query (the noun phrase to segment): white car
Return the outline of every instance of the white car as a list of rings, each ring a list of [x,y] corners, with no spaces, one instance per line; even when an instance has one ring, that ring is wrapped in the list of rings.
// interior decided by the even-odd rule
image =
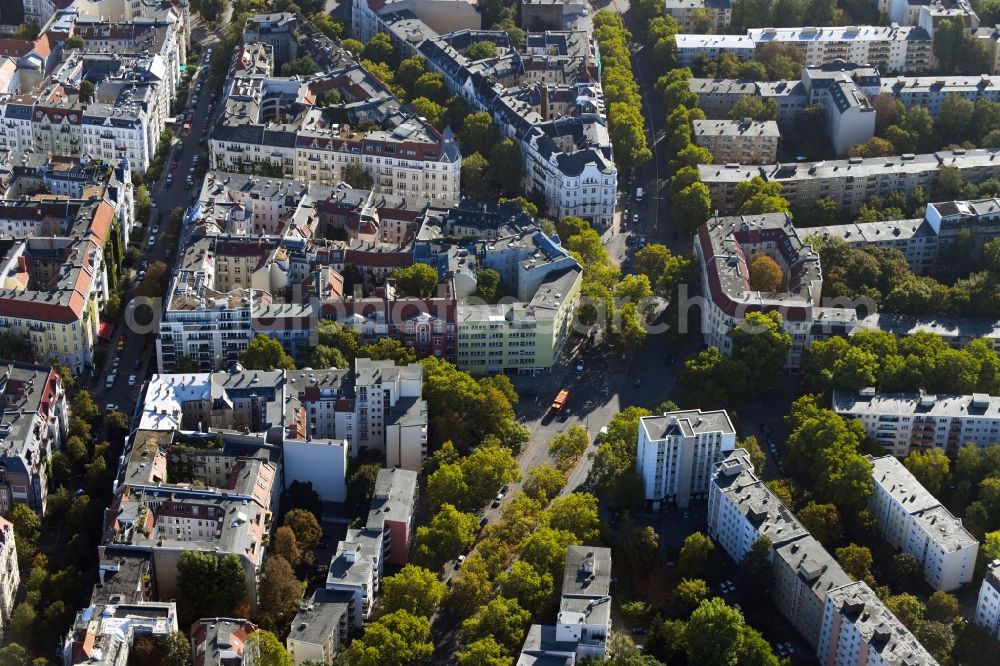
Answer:
[[[128,384],[131,388],[131,386],[135,386],[137,382],[137,378],[134,374],[129,376]]]
[[[151,230],[151,235],[154,236],[158,234],[159,232],[159,226],[155,225],[154,225]]]
[[[576,368],[576,372],[583,372],[584,370],[584,362],[585,361],[581,360],[577,363]]]
[[[456,561],[455,568],[456,569],[460,568],[466,559],[466,555],[463,554],[458,557]]]
[[[148,245],[151,249],[153,247],[156,241],[154,237],[151,236],[148,240]]]
[[[118,411],[118,407],[117,404],[113,403],[108,403],[106,406],[106,410],[107,412],[111,412]]]

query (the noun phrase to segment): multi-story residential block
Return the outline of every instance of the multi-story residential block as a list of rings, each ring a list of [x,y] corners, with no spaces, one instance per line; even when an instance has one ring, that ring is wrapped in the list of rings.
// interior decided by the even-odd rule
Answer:
[[[246,44],[264,44],[269,46],[275,65],[279,66],[297,57],[297,45],[296,32],[300,21],[296,14],[289,12],[269,14],[259,14],[249,17],[245,23],[242,41]]]
[[[931,655],[881,601],[866,583],[859,581],[830,591],[826,598],[818,652],[819,662],[833,666],[870,666],[894,664],[906,664],[914,666],[937,666],[938,662]]]
[[[691,67],[698,59],[715,59],[725,54],[730,55],[741,61],[751,60],[754,56],[756,48],[754,41],[749,35],[705,34],[699,34],[681,33],[676,36],[676,54],[678,66]]]
[[[981,626],[985,627],[993,637],[1000,639],[1000,560],[994,560],[987,565],[986,574],[982,582],[977,602],[974,621]]]
[[[385,31],[381,28],[389,17],[402,14],[409,14],[417,21],[425,25],[429,34],[443,34],[463,29],[478,30],[482,27],[481,13],[475,2],[468,0],[394,0],[387,2],[372,0],[352,0],[352,35],[363,42],[368,42],[376,33]]]
[[[304,662],[329,664],[334,662],[334,657],[352,628],[348,623],[348,616],[351,592],[321,588],[314,591],[310,599],[302,605],[292,622],[290,631],[286,639],[286,645],[295,666],[301,666]]]
[[[976,39],[984,46],[986,51],[989,55],[989,61],[991,65],[989,73],[995,75],[1000,73],[1000,27],[982,27],[972,33],[972,37]]]
[[[326,590],[347,592],[347,626],[360,628],[370,616],[382,578],[384,562],[384,530],[362,529],[349,529],[344,540],[338,543],[337,549],[330,563],[326,583]]]
[[[857,248],[875,247],[892,248],[900,251],[904,255],[911,270],[918,274],[930,274],[938,267],[939,237],[929,223],[922,219],[909,220],[892,220],[859,224],[854,222],[845,224],[809,228],[803,230],[808,242],[815,244],[815,239],[823,240],[838,239]]]
[[[695,144],[709,149],[715,163],[737,162],[743,164],[761,164],[774,162],[777,158],[777,152],[780,135],[777,123],[773,121],[754,121],[749,118],[739,120],[696,120],[692,122],[692,138]]]
[[[759,536],[767,536],[776,548],[788,542],[808,535],[808,531],[802,526],[789,509],[782,504],[764,483],[756,477],[748,455],[744,449],[729,449],[726,456],[713,463],[714,475],[712,482],[709,486],[707,519],[709,535],[718,542],[734,561],[741,562]]]
[[[572,666],[583,660],[604,659],[611,632],[611,549],[588,546],[570,546],[567,551],[559,613],[555,625],[532,625],[529,629],[517,664],[558,663]]]
[[[191,628],[190,635],[192,650],[193,666],[252,666],[253,661],[245,647],[248,637],[257,630],[256,625],[246,619],[226,618],[206,618],[198,620]]]
[[[20,579],[13,525],[7,520],[0,517],[0,634],[5,634],[8,626],[19,586]]]
[[[772,42],[794,46],[803,52],[807,66],[818,66],[838,59],[847,62],[867,63],[883,72],[920,72],[933,68],[932,40],[924,28],[916,26],[848,26],[838,27],[753,28],[748,30],[746,35],[681,34],[676,37],[678,65],[688,66],[694,63],[696,58],[717,58],[726,53],[740,60],[750,60],[758,50]]]
[[[40,514],[45,513],[48,489],[48,467],[52,455],[61,449],[68,432],[68,411],[60,374],[52,368],[22,363],[6,362],[0,366],[0,398],[2,402],[2,426],[0,430],[0,513],[8,515],[16,504],[24,504]],[[4,574],[0,561],[0,575]]]
[[[688,82],[690,91],[699,97],[699,106],[709,119],[727,119],[730,111],[739,100],[749,96],[758,97],[767,100],[774,100],[776,109],[776,122],[780,128],[790,128],[798,115],[809,104],[809,97],[804,85],[798,81],[759,82],[728,79],[691,78]]]
[[[856,418],[864,425],[867,435],[879,443],[887,454],[903,458],[912,451],[935,447],[953,455],[965,444],[971,443],[984,448],[1000,443],[1000,398],[982,394],[960,395],[940,395],[909,393],[879,393],[869,387],[857,393],[834,392],[833,409],[844,418]]]
[[[1000,101],[1000,76],[985,74],[975,76],[901,76],[880,78],[878,93],[887,94],[898,100],[908,109],[918,106],[926,108],[933,118],[937,118],[946,100],[951,96],[955,95],[972,102],[982,99],[996,103]]]
[[[406,565],[414,530],[414,514],[416,506],[418,487],[416,471],[395,468],[379,470],[376,480],[366,526],[367,530],[382,530],[385,562],[392,565]]]
[[[659,510],[664,502],[673,502],[682,507],[687,507],[691,499],[706,496],[710,489],[714,466],[734,449],[736,440],[735,430],[725,410],[711,411],[691,410],[666,413],[661,416],[651,416],[640,419],[637,447],[637,470],[643,482],[644,497],[654,510]]]
[[[263,164],[279,169],[282,175],[304,181],[331,185],[341,183],[344,167],[362,168],[373,180],[373,189],[380,194],[425,198],[450,204],[458,202],[461,156],[450,130],[442,134],[414,113],[403,112],[394,96],[385,85],[345,55],[340,66],[307,79],[267,77],[234,77],[226,82],[223,95],[225,109],[212,131],[210,160],[213,168],[235,171],[252,170]],[[317,107],[315,101],[332,91],[339,93],[343,102],[333,107]],[[360,131],[356,126],[374,122],[379,129]]]
[[[355,439],[351,442],[359,448],[385,452],[387,467],[399,467],[418,471],[427,453],[427,403],[421,398],[423,366],[417,363],[399,367],[391,360],[380,361],[358,358],[355,362]]]
[[[948,591],[955,589],[972,579],[979,543],[962,526],[961,520],[957,519],[934,498],[903,465],[896,457],[890,455],[878,458],[869,457],[873,466],[874,492],[869,501],[869,511],[876,520],[884,537],[893,548],[914,556],[922,563],[927,582],[934,589]]]
[[[63,666],[121,666],[127,663],[131,649],[136,641],[142,637],[149,637],[155,640],[164,640],[170,634],[178,631],[176,604],[172,602],[155,602],[146,601],[139,603],[110,603],[89,607],[79,612],[63,644],[62,659]]]
[[[830,198],[839,203],[845,211],[855,212],[872,196],[886,196],[895,192],[912,193],[915,187],[930,188],[942,166],[956,167],[967,181],[978,182],[1000,175],[1000,162],[994,149],[959,149],[928,154],[870,158],[852,158],[845,160],[829,160],[813,163],[784,163],[752,167],[736,165],[698,165],[700,179],[710,190],[713,206],[723,214],[735,213],[735,184],[760,176],[766,181],[780,183],[783,195],[794,208],[810,207],[820,196]]]
[[[993,199],[929,203],[924,218],[938,238],[939,249],[944,250],[960,238],[970,240],[977,252],[981,253],[984,244],[1000,237],[1000,199]]]
[[[920,26],[933,38],[935,29],[942,20],[957,18],[961,20],[968,34],[979,28],[980,20],[970,3],[966,0],[888,0],[880,0],[880,4],[888,4],[888,19],[894,24],[910,26]]]
[[[704,29],[702,22],[707,20],[711,29],[716,33],[725,33],[730,26],[732,18],[732,4],[730,0],[665,0],[664,5],[665,13],[678,21],[683,32],[687,33],[698,32],[699,28]]]

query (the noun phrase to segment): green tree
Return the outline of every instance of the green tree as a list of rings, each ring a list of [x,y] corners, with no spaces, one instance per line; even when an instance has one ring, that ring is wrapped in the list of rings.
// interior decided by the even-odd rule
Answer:
[[[237,603],[244,599],[246,593],[244,564],[235,554],[221,556],[200,551],[184,551],[181,555],[177,569],[178,610],[187,627],[198,618],[231,616]]]
[[[739,657],[744,647],[744,621],[739,611],[727,605],[721,598],[716,597],[702,602],[692,614],[687,624],[685,635],[688,659],[690,663],[702,666],[730,666],[739,663]]]
[[[418,527],[416,531],[417,552],[414,561],[422,566],[432,570],[439,570],[444,563],[467,551],[474,541],[479,522],[475,515],[461,512],[451,504],[445,503],[434,516],[429,525]]]
[[[398,610],[381,617],[367,627],[363,636],[353,642],[347,652],[347,663],[353,666],[411,666],[412,664],[423,663],[433,655],[434,647],[430,640],[430,621],[426,618],[413,615],[403,610]]]
[[[549,527],[559,531],[565,531],[574,536],[579,543],[597,543],[600,538],[600,521],[597,498],[589,493],[574,492],[564,496],[553,499],[545,514]]]
[[[766,461],[766,455],[755,436],[751,435],[739,441],[738,447],[746,450],[750,457],[755,473],[758,477],[762,477]]]
[[[792,342],[790,334],[783,329],[783,320],[781,314],[775,310],[768,312],[749,312],[745,315],[743,323],[735,327],[731,332],[734,359],[745,366],[748,374],[759,388],[765,389],[773,386],[775,378],[785,365]]]
[[[387,34],[379,32],[374,35],[365,45],[361,54],[362,58],[378,63],[388,64],[394,56],[394,48]]]
[[[623,554],[633,571],[639,572],[651,570],[662,559],[658,535],[652,527],[634,527],[625,535],[622,545]]]
[[[483,639],[491,635],[498,640],[511,652],[520,647],[531,619],[531,614],[520,606],[516,600],[498,596],[492,599],[472,617],[467,619],[463,622],[462,629],[467,641],[471,642]]]
[[[427,488],[425,493],[428,507],[432,512],[436,512],[442,506],[447,503],[451,503],[464,507],[473,505],[469,500],[469,489],[462,466],[456,463],[442,465],[429,476],[427,482]]]
[[[700,182],[696,182],[682,190],[674,197],[673,206],[676,221],[687,231],[692,232],[706,222],[711,214],[711,197],[708,187]]]
[[[857,144],[851,147],[849,151],[849,157],[855,157],[870,158],[891,156],[896,154],[896,148],[890,141],[876,136],[861,144]]]
[[[556,496],[565,484],[565,477],[563,473],[547,462],[531,468],[523,485],[523,490],[526,495],[541,502],[546,503]]]
[[[360,56],[364,50],[364,44],[359,40],[352,38],[348,38],[341,41],[341,46],[350,53],[355,56]]]
[[[374,182],[372,177],[364,171],[363,166],[359,163],[352,163],[346,165],[341,168],[341,180],[354,188],[361,189],[372,189]]]
[[[489,41],[479,41],[471,43],[464,51],[463,54],[469,61],[476,61],[494,57],[496,54],[496,47],[494,43]]]
[[[294,360],[286,353],[280,343],[276,339],[270,338],[262,333],[257,333],[248,346],[240,355],[240,363],[246,368],[252,370],[271,370],[280,369],[295,370]]]
[[[708,585],[703,579],[691,579],[683,578],[677,586],[675,590],[674,599],[678,605],[679,614],[683,617],[687,617],[705,600],[709,598],[710,592]]]
[[[950,626],[941,622],[931,621],[924,621],[917,628],[914,633],[922,646],[940,663],[948,664],[955,645],[955,636]]]
[[[544,570],[539,570],[527,562],[519,560],[513,563],[509,571],[501,575],[498,580],[500,594],[505,597],[517,600],[520,606],[535,614],[539,614],[551,599],[554,592],[554,583],[552,574]]]
[[[286,77],[299,76],[307,76],[320,70],[319,66],[310,56],[303,56],[284,63],[281,68],[281,75]]]
[[[964,23],[961,17],[942,19],[935,27],[932,48],[940,69],[947,74],[956,74],[963,58],[963,48],[966,42],[965,38]]]
[[[923,604],[916,596],[909,594],[900,594],[887,597],[883,600],[886,606],[904,625],[912,631],[915,631],[923,621],[925,609]]]
[[[13,527],[19,565],[20,569],[27,570],[36,552],[36,546],[41,533],[41,519],[37,513],[24,504],[15,504],[8,517]]]
[[[419,298],[429,298],[435,293],[438,283],[438,273],[433,267],[422,263],[416,263],[408,267],[399,269],[393,272],[392,276],[398,286],[406,295]]]
[[[960,609],[957,598],[951,594],[937,589],[929,598],[926,605],[926,616],[928,620],[944,623],[951,623],[959,614]]]
[[[490,178],[490,166],[485,157],[478,153],[474,153],[467,157],[463,158],[461,179],[463,191],[468,198],[484,200],[493,198],[494,194]]]
[[[416,80],[426,71],[423,58],[414,55],[413,57],[403,60],[395,72],[395,80],[407,93],[408,98],[413,98],[413,88]]]
[[[506,648],[495,640],[492,635],[467,644],[464,649],[455,655],[459,666],[510,666],[512,660]]]
[[[949,477],[950,460],[942,449],[930,448],[923,451],[913,451],[904,461],[904,465],[931,494],[936,496],[941,493],[944,483]]]
[[[565,432],[557,434],[549,443],[549,452],[559,470],[565,473],[572,469],[586,451],[589,445],[589,436],[582,426],[576,425]]]
[[[476,280],[477,288],[476,295],[486,303],[496,303],[500,297],[504,295],[504,284],[500,274],[496,270],[488,268],[481,268],[476,273]]]
[[[520,545],[520,558],[534,567],[538,571],[547,571],[555,578],[561,576],[566,556],[566,550],[569,545],[579,544],[580,540],[570,532],[549,527],[540,527],[532,532]]]
[[[305,551],[311,551],[317,547],[322,537],[322,529],[314,514],[302,509],[291,509],[284,517],[283,525],[291,529],[300,548]]]
[[[473,505],[481,505],[491,499],[503,485],[520,481],[520,467],[510,450],[499,445],[496,441],[481,444],[476,451],[462,459],[460,464],[469,487],[470,499]],[[498,390],[493,389],[494,393],[502,396]]]
[[[492,174],[493,182],[500,191],[508,195],[517,194],[522,190],[523,168],[523,157],[518,143],[509,138],[500,140],[492,147],[489,157],[489,164]]]
[[[416,98],[425,98],[437,104],[444,104],[447,99],[447,92],[443,77],[440,73],[434,72],[426,72],[417,77],[414,83],[412,95]]]
[[[725,356],[715,347],[708,347],[686,361],[677,379],[678,392],[683,399],[684,403],[690,405],[700,405],[706,408],[722,408],[752,390],[749,380],[749,370],[741,361]]]
[[[459,136],[464,154],[470,155],[477,152],[481,154],[487,153],[494,144],[498,141],[500,136],[499,131],[494,123],[491,115],[485,112],[476,112],[465,117]]]
[[[750,118],[756,121],[761,121],[776,120],[777,114],[777,106],[775,100],[771,98],[766,99],[753,96],[747,96],[738,100],[729,111],[727,115],[731,119],[740,120],[746,118]]]
[[[260,629],[250,634],[244,647],[244,652],[257,656],[253,663],[266,664],[276,666],[292,666],[293,661],[291,656],[276,635],[269,631]]]
[[[677,561],[678,574],[683,578],[694,579],[704,578],[709,561],[714,552],[714,543],[701,532],[694,532],[686,537]]]
[[[389,613],[402,610],[417,616],[429,617],[433,615],[444,596],[447,588],[432,571],[412,564],[408,564],[395,575],[385,578],[382,584],[381,599],[385,612]]]
[[[868,548],[854,544],[849,545],[835,550],[835,557],[840,563],[845,572],[855,580],[861,580],[873,586],[874,580],[871,571],[873,560],[871,552]]]
[[[839,512],[834,504],[817,504],[811,501],[796,515],[812,536],[825,546],[829,546],[842,538],[842,529]]]
[[[424,96],[417,96],[411,103],[418,117],[424,118],[433,126],[438,129],[443,129],[447,110],[445,106]]]

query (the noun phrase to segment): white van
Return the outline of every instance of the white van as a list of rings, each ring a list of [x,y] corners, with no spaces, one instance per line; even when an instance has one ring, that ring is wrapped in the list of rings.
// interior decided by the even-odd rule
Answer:
[[[636,202],[641,202],[643,197],[644,192],[643,188],[639,187],[636,191],[636,197],[635,195]]]
[[[116,373],[112,373],[107,376],[106,381],[106,389],[111,389],[115,383],[116,377]]]

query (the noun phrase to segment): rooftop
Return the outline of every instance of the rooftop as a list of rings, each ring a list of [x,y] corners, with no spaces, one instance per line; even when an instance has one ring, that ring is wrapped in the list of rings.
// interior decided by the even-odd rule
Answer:
[[[656,441],[676,436],[683,437],[692,437],[699,435],[712,433],[735,434],[735,430],[725,410],[702,411],[700,409],[666,413],[661,416],[649,416],[640,418],[640,423],[646,434],[647,440]]]
[[[345,591],[320,588],[315,590],[311,598],[303,603],[291,624],[287,640],[313,645],[323,646],[340,625],[347,613],[352,599],[352,593]]]

